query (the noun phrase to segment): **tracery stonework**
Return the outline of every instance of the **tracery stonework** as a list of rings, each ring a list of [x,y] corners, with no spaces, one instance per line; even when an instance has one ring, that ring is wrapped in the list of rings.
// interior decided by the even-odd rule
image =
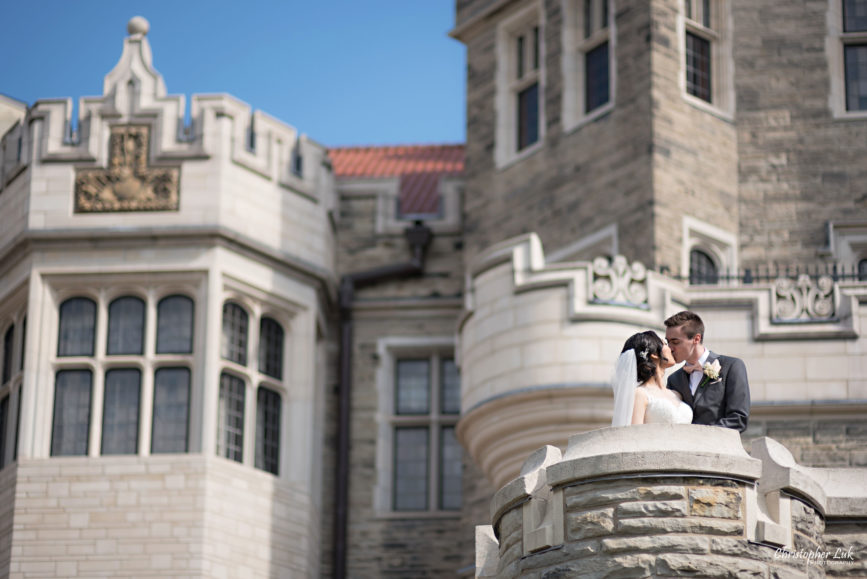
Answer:
[[[80,213],[89,212],[141,211],[177,211],[179,206],[179,167],[149,167],[147,163],[149,147],[149,126],[120,125],[112,127],[109,144],[109,165],[107,169],[99,168],[78,169],[75,184],[75,211]]]

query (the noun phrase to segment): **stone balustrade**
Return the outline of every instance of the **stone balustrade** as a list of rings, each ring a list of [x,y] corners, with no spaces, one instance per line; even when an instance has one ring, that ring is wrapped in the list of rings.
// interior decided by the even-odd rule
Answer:
[[[767,437],[754,441],[751,455],[747,454],[736,431],[710,426],[649,424],[640,426],[600,429],[572,436],[564,453],[550,445],[535,451],[526,461],[519,476],[498,490],[491,504],[492,525],[476,528],[476,576],[510,578],[638,576],[766,577],[817,577],[858,574],[867,570],[867,469],[828,469],[799,467],[785,447]]]

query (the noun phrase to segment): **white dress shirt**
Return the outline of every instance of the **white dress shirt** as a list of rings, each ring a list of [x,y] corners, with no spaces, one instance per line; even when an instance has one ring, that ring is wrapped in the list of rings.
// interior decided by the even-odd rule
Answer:
[[[704,375],[702,371],[693,371],[690,375],[690,391],[694,397],[699,383]],[[706,348],[704,352],[701,356],[698,361],[699,365],[703,367],[707,360],[709,356],[710,351]]]

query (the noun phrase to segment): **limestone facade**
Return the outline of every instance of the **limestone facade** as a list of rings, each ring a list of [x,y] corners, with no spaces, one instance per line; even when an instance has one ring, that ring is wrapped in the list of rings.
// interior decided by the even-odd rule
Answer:
[[[184,97],[170,96],[153,65],[145,28],[131,26],[119,63],[106,77],[102,96],[81,99],[79,125],[71,129],[69,100],[38,101],[4,135],[0,191],[0,331],[3,335],[2,423],[2,520],[0,524],[0,574],[13,577],[76,576],[138,577],[147,574],[208,577],[267,576],[310,577],[319,575],[322,520],[322,455],[329,305],[334,287],[333,183],[324,148],[286,125],[228,96],[193,96],[191,107],[192,126],[183,126]],[[118,409],[110,400],[109,384],[113,371],[136,375],[133,409],[123,422],[134,426],[124,455],[112,454]],[[121,298],[139,305],[138,349],[112,353],[113,335],[127,327],[115,324],[115,306]],[[176,439],[165,438],[162,370],[187,375],[186,384],[172,391],[183,395]],[[162,308],[167,297],[187,302],[188,347],[163,348],[164,327],[176,323]],[[226,355],[224,310],[229,303],[245,320],[234,358]],[[82,302],[93,312],[89,327],[65,332],[63,305]],[[80,397],[58,402],[61,381],[70,376],[88,377]],[[264,319],[280,327],[279,338],[265,344]],[[263,387],[272,417],[264,427]],[[232,401],[223,391],[225,380],[234,388]],[[275,357],[285,372],[268,369]],[[270,359],[259,358],[262,347],[268,348]],[[160,439],[174,451],[157,448]]]
[[[807,468],[867,466],[867,432],[861,424],[867,398],[867,286],[863,280],[815,276],[686,284],[692,248],[705,251],[720,270],[762,266],[772,261],[855,265],[867,257],[867,215],[863,201],[864,116],[839,109],[837,3],[718,2],[713,103],[686,94],[684,83],[685,5],[674,0],[610,0],[606,29],[592,38],[609,42],[609,102],[587,114],[576,104],[582,81],[575,69],[584,5],[572,0],[458,0],[454,34],[467,46],[467,170],[438,182],[442,212],[423,218],[433,237],[420,272],[359,287],[344,305],[339,281],[407,263],[411,256],[404,231],[414,220],[398,212],[399,178],[379,175],[340,176],[324,146],[230,96],[193,95],[190,126],[183,126],[184,98],[169,95],[151,60],[145,29],[132,25],[119,64],[107,75],[102,96],[81,99],[77,125],[68,100],[0,104],[0,338],[9,340],[10,375],[0,382],[0,402],[7,404],[0,476],[0,575],[140,576],[144,570],[186,576],[454,577],[490,571],[483,561],[472,562],[475,525],[490,521],[490,499],[519,476],[529,454],[546,445],[569,453],[569,436],[606,427],[611,417],[610,372],[625,339],[688,307],[705,317],[708,348],[746,361],[753,399],[750,427],[738,444],[774,438]],[[732,443],[742,481],[722,482],[718,464],[709,479],[706,465],[677,479],[625,477],[605,501],[605,483],[562,481],[564,547],[523,560],[524,508],[502,503],[499,559],[510,574],[572,571],[564,556],[606,555],[598,561],[661,574],[716,572],[742,557],[749,572],[801,574],[800,562],[769,560],[767,551],[744,543],[759,532],[758,466]],[[514,129],[509,34],[539,27],[539,140],[520,152],[509,148]],[[460,408],[422,418],[395,412],[397,363],[424,360],[441,379],[443,361],[460,367]],[[52,456],[56,373],[81,370],[94,374],[87,449],[83,456]],[[100,451],[106,371],[137,368],[142,377],[135,453],[104,457]],[[152,453],[155,372],[167,367],[188,369],[191,379],[186,454]],[[423,509],[395,509],[398,429],[429,426],[428,503]],[[804,544],[863,549],[863,528],[845,517],[829,517],[822,500],[790,503],[793,534]],[[58,354],[60,306],[76,296],[94,302],[97,313],[95,354],[69,357]],[[115,298],[132,296],[144,303],[144,352],[116,358],[106,353],[109,310]],[[160,300],[175,294],[193,300],[193,351],[156,353]],[[260,385],[280,394],[278,473],[257,468],[257,392]],[[222,457],[220,380],[225,373],[241,381],[245,395],[240,461]],[[464,455],[459,504],[441,509],[443,432],[453,428]],[[226,360],[221,347],[225,303],[236,303],[249,317],[248,364]],[[339,474],[341,340],[346,321],[351,331],[348,473]],[[266,375],[257,358],[260,321],[275,319],[285,331],[283,378]],[[344,574],[335,569],[339,492],[347,484]],[[554,539],[543,510],[527,512],[535,546]],[[755,29],[766,17],[794,25],[789,29]],[[783,522],[764,513],[769,535]]]

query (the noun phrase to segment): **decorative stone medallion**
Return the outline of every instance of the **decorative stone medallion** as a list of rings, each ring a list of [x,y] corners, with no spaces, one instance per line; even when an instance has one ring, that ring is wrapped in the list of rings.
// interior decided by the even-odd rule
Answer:
[[[95,212],[146,211],[177,211],[179,206],[179,167],[148,167],[149,136],[150,126],[118,125],[112,127],[109,142],[109,157],[108,168],[78,168],[75,183],[75,213]]]
[[[630,265],[624,256],[618,254],[611,262],[603,257],[597,257],[594,261],[592,267],[593,280],[592,285],[593,298],[594,302],[615,303],[637,307],[646,306],[648,293],[646,268],[639,262],[634,262]]]
[[[796,322],[826,321],[833,318],[836,310],[835,303],[834,281],[827,275],[814,280],[807,275],[802,274],[795,280],[788,278],[780,278],[775,281],[773,294],[775,321]]]

